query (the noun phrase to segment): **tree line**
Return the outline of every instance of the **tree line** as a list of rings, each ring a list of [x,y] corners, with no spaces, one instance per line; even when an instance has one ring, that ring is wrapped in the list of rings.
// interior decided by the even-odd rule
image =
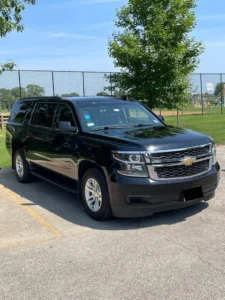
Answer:
[[[120,98],[125,95],[124,94],[123,92],[119,90],[115,90],[109,93],[104,90],[102,91],[101,91],[97,93],[96,92],[96,96],[113,96],[119,98]],[[70,93],[62,94],[61,97],[79,97],[80,95],[78,93],[74,92],[72,93]],[[105,89],[107,88],[108,89],[106,86]]]
[[[45,96],[45,88],[35,84],[28,84],[25,88],[23,87],[15,87],[11,89],[1,88],[0,91],[0,109],[3,110],[10,110],[15,101],[21,98],[32,97],[40,97]]]
[[[15,101],[21,98],[38,97],[42,97],[46,95],[44,87],[34,84],[29,84],[25,87],[15,87],[11,89],[1,88],[0,89],[0,110],[10,110],[13,105]],[[96,96],[111,96],[111,94],[116,97],[120,97],[124,94],[120,91],[116,90],[110,94],[106,91],[102,91],[97,93]],[[69,93],[65,93],[61,94],[61,97],[81,97],[79,96],[81,95],[76,92],[73,92]],[[60,96],[58,93],[56,96]]]

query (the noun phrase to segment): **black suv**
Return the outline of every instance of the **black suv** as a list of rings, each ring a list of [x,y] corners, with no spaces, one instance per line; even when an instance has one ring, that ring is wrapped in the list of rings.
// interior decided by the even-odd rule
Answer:
[[[185,207],[214,197],[219,178],[219,165],[216,160],[216,150],[213,140],[209,137],[193,131],[166,125],[159,117],[138,102],[123,101],[112,97],[85,97],[69,98],[48,97],[42,98],[21,99],[14,104],[7,127],[6,140],[6,146],[12,158],[12,166],[15,170],[19,181],[23,183],[30,181],[33,175],[37,176],[60,186],[70,191],[76,191],[81,197],[88,214],[95,219],[102,220],[115,216],[120,217],[132,217],[147,216],[156,212]]]

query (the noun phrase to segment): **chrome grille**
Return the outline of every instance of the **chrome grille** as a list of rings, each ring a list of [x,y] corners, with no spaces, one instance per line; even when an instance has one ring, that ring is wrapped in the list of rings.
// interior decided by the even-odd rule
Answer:
[[[151,178],[155,180],[166,180],[191,178],[197,176],[201,175],[207,172],[211,169],[212,165],[212,144],[207,144],[205,145],[201,145],[197,147],[186,148],[182,149],[177,149],[169,151],[163,151],[153,152],[149,153],[148,160],[146,157],[145,159],[148,166],[149,173]],[[190,165],[188,165],[188,159],[190,159]],[[194,162],[191,164],[192,160]]]
[[[211,153],[211,145],[207,145],[200,147],[196,147],[187,149],[179,150],[172,152],[166,152],[152,153],[151,155],[152,163],[161,163],[177,161],[184,158],[185,157],[190,157],[188,156],[199,158],[206,157],[210,155]]]
[[[156,170],[155,170],[157,174],[159,179],[179,178],[183,178],[197,175],[205,172],[209,170],[210,162],[210,160],[208,159],[192,164],[194,165],[188,166],[181,165],[162,167],[156,167]]]

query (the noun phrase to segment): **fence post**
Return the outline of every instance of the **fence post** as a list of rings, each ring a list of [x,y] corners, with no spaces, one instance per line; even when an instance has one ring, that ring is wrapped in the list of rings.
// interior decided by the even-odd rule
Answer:
[[[20,94],[20,98],[22,98],[22,93],[21,80],[21,74],[19,69],[18,71],[18,76],[19,84]]]
[[[200,78],[201,92],[201,98],[202,112],[202,116],[204,114],[204,110],[203,97],[203,93],[202,80],[202,74],[200,74]]]
[[[53,96],[55,96],[55,91],[54,78],[54,71],[52,71],[52,86],[53,92]]]
[[[82,72],[83,82],[83,95],[85,98],[85,83],[84,72]]]
[[[3,119],[3,115],[1,113],[0,117],[1,117],[0,121],[1,119],[0,125],[1,123],[1,129],[3,129],[3,124],[4,126]]]
[[[222,78],[222,74],[220,74],[221,88],[221,114],[223,114],[223,92],[224,90],[223,84],[222,80],[223,82]]]
[[[177,126],[179,126],[179,109],[177,107]]]
[[[112,86],[111,75],[111,71],[110,73],[110,84],[111,96],[113,95],[112,90]]]

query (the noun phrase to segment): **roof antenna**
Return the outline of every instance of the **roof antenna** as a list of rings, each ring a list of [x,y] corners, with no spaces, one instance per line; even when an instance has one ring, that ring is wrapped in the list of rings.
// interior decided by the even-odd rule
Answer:
[[[128,100],[126,95],[123,95],[122,98],[122,100],[127,101]]]

